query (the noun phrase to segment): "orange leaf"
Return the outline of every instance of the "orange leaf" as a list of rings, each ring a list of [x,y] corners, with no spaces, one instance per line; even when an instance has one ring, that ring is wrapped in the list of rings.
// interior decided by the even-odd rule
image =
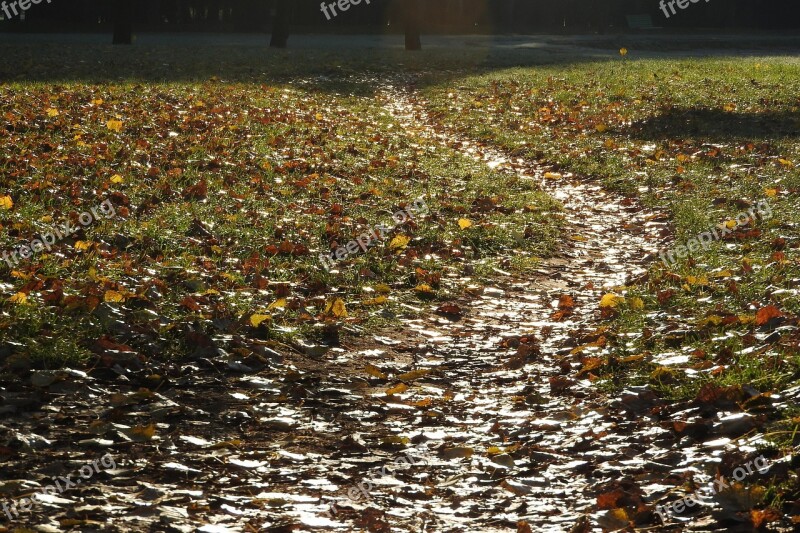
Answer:
[[[756,325],[762,326],[768,323],[771,319],[776,318],[784,316],[777,307],[771,305],[766,307],[759,309],[756,315]]]

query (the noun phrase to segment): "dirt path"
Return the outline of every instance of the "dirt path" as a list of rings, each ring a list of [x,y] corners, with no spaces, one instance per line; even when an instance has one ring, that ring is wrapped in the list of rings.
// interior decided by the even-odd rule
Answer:
[[[400,408],[384,423],[419,442],[414,454],[426,462],[399,475],[402,487],[390,486],[386,478],[371,479],[370,502],[417,531],[509,531],[526,521],[534,531],[568,531],[581,522],[590,530],[585,516],[595,503],[595,493],[604,483],[612,491],[623,474],[641,473],[648,450],[631,435],[637,422],[624,419],[623,410],[613,409],[587,380],[588,373],[578,374],[580,357],[598,357],[606,350],[598,305],[601,295],[644,273],[642,258],[655,250],[664,223],[631,200],[604,192],[599,186],[567,177],[544,179],[547,169],[455,136],[432,122],[415,92],[390,87],[379,95],[386,108],[422,145],[448,145],[502,172],[515,172],[540,184],[563,203],[571,237],[562,257],[543,263],[536,278],[524,281],[507,278],[496,287],[485,288],[473,299],[462,303],[464,318],[456,320],[434,314],[406,323],[406,344],[415,338],[415,367],[435,370],[403,395],[406,404],[430,405],[430,409]],[[396,519],[386,521],[397,528]]]

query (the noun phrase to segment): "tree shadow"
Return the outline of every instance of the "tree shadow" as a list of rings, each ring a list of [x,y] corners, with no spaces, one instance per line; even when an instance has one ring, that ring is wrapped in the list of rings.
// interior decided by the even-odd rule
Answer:
[[[156,84],[199,83],[210,80],[257,85],[303,85],[312,90],[336,94],[371,96],[392,80],[413,78],[419,87],[457,82],[467,76],[514,68],[560,65],[566,66],[599,61],[620,61],[618,38],[570,37],[548,35],[530,36],[425,36],[422,51],[406,52],[401,34],[357,35],[296,35],[291,37],[288,49],[270,49],[268,34],[140,34],[133,46],[111,46],[105,34],[0,34],[0,84],[20,82],[110,84],[127,82]],[[718,57],[744,57],[748,52],[720,50]],[[792,54],[785,50],[772,55]]]
[[[627,134],[634,138],[646,140],[676,138],[699,138],[715,140],[742,140],[783,138],[800,136],[800,111],[775,111],[760,113],[728,111],[717,109],[677,108],[634,124],[628,129]]]

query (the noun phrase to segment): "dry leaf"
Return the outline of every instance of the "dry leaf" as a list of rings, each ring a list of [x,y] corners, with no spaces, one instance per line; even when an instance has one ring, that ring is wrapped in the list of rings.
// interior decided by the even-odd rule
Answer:
[[[119,120],[114,119],[110,119],[112,120],[107,121],[106,126],[108,129],[117,132],[121,132],[123,127],[123,122]]]

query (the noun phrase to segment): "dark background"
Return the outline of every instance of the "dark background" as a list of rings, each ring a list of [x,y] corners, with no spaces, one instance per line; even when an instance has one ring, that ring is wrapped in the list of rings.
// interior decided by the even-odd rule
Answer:
[[[650,14],[654,25],[670,29],[742,29],[759,30],[792,29],[800,27],[800,0],[701,0],[667,19],[660,10],[657,0],[426,0],[420,6],[423,33],[507,33],[516,32],[583,33],[627,30],[626,14]],[[196,31],[249,32],[270,31],[276,0],[132,0],[135,31]],[[292,31],[381,33],[402,31],[400,16],[404,0],[374,0],[367,6],[364,1],[328,22],[321,12],[319,0],[293,0],[291,8]],[[54,0],[49,4],[44,0],[42,4],[31,7],[25,14],[25,20],[0,21],[0,31],[110,31],[115,0]]]

